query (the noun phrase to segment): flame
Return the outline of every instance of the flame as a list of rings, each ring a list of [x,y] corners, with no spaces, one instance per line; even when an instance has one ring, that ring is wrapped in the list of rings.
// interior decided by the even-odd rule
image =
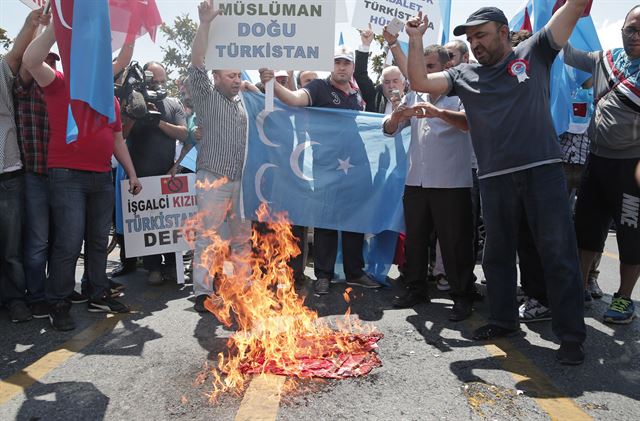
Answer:
[[[223,240],[215,230],[203,230],[198,216],[187,226],[196,227],[210,240],[210,244],[203,252],[200,264],[207,269],[214,283],[215,291],[205,302],[205,306],[220,322],[229,327],[236,321],[238,329],[227,342],[228,352],[218,354],[216,367],[206,367],[196,381],[201,383],[209,378],[214,389],[208,396],[213,403],[221,393],[230,391],[239,395],[246,386],[251,374],[271,373],[300,378],[314,377],[312,366],[319,370],[318,364],[326,366],[328,377],[363,375],[379,362],[377,355],[371,351],[377,347],[375,343],[382,335],[374,332],[374,328],[351,318],[349,310],[342,319],[334,320],[334,326],[318,317],[317,313],[304,306],[304,300],[295,292],[292,269],[286,263],[300,252],[285,214],[270,215],[264,203],[256,212],[258,221],[267,222],[267,230],[253,231],[251,238],[252,251],[245,255],[230,254],[230,242]],[[367,369],[358,367],[361,362],[373,362]],[[349,370],[342,368],[341,364],[355,362]],[[345,293],[345,301],[349,301],[349,287]],[[215,188],[211,182],[204,188]]]

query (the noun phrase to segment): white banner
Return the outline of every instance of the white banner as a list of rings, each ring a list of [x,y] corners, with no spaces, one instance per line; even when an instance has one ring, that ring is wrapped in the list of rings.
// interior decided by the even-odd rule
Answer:
[[[333,60],[335,36],[335,1],[317,0],[274,0],[238,1],[225,0],[221,2],[216,2],[215,6],[223,10],[223,14],[215,18],[211,25],[208,49],[205,62],[208,69],[231,69],[254,70],[262,68],[293,70],[333,70]]]
[[[123,220],[126,257],[133,257],[183,251],[188,250],[189,246],[183,237],[182,227],[186,221],[197,213],[195,182],[195,174],[184,174],[173,177],[167,176],[146,177],[140,178],[143,188],[141,193],[135,196],[128,192],[129,185],[127,180],[121,181]]]
[[[45,6],[47,4],[47,0],[19,0],[23,3],[30,8],[34,10],[38,9]]]
[[[382,34],[384,26],[389,24],[395,17],[404,23],[409,19],[421,12],[429,18],[430,25],[424,35],[423,42],[425,46],[438,43],[440,42],[439,37],[441,21],[441,16],[439,2],[438,0],[356,0],[354,12],[352,20],[352,27],[360,30],[367,29],[370,23],[375,34]],[[399,41],[408,42],[408,37],[403,29],[399,35]]]

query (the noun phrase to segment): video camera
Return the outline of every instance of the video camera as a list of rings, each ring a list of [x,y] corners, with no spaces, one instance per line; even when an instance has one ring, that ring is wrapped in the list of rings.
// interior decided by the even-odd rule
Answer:
[[[119,99],[121,106],[121,112],[133,119],[139,121],[152,125],[158,125],[162,114],[156,110],[154,104],[159,102],[166,98],[167,92],[163,89],[158,89],[154,87],[152,82],[153,74],[149,71],[145,71],[137,62],[133,61],[125,70],[123,74],[118,80],[115,85],[115,95]]]

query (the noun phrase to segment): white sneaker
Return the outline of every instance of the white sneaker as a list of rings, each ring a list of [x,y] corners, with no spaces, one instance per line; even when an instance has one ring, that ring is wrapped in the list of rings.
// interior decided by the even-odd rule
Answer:
[[[447,280],[445,275],[437,275],[436,278],[436,285],[438,290],[443,291],[448,291],[450,290],[450,286]]]
[[[519,320],[525,323],[551,320],[551,310],[545,306],[544,306],[534,298],[528,298],[519,308]]]

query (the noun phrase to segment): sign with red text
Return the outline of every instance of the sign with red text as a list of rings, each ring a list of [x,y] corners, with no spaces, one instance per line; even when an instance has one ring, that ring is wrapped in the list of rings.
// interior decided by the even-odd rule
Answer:
[[[167,176],[144,177],[139,179],[143,187],[141,193],[135,196],[128,192],[129,187],[128,180],[123,180],[121,186],[122,196],[123,226],[125,241],[126,257],[133,257],[178,252],[189,250],[189,245],[183,236],[187,235],[183,231],[184,224],[197,213],[197,206],[195,184],[195,174],[186,174],[173,177]]]

